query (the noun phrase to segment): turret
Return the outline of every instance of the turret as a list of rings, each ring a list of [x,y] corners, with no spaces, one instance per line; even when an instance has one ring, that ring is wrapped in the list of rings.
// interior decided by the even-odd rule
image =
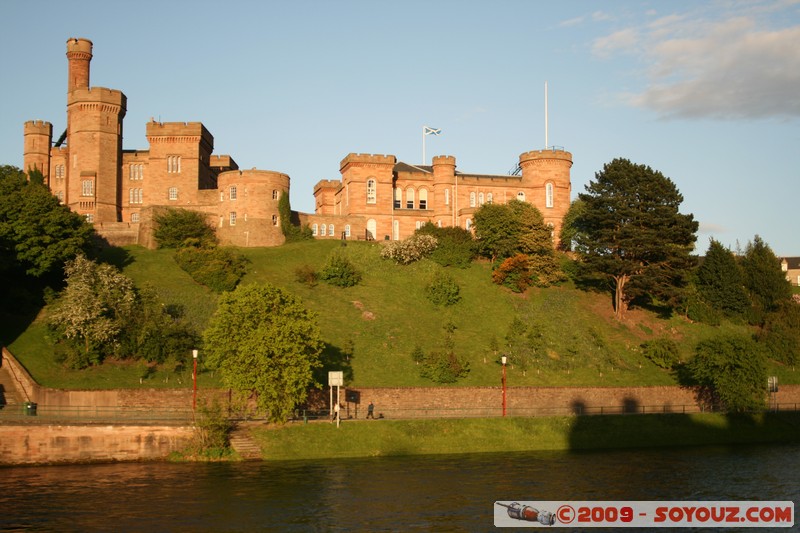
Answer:
[[[455,224],[454,214],[455,200],[455,180],[456,158],[452,156],[441,155],[433,157],[432,162],[434,181],[434,194],[435,202],[432,203],[435,206],[434,219],[437,224],[441,221],[442,225],[450,226]]]
[[[67,41],[68,75],[68,93],[77,88],[88,88],[90,80],[90,64],[92,57],[92,48],[93,44],[90,40],[82,38],[71,38]]]
[[[531,197],[526,199],[540,210],[544,218],[545,223],[551,225],[553,229],[554,240],[557,244],[563,219],[569,209],[571,196],[571,184],[570,171],[572,164],[572,154],[561,149],[551,148],[551,149],[531,151],[520,155],[519,162],[522,172],[523,187],[531,191]]]
[[[44,175],[44,184],[49,184],[50,158],[50,148],[52,140],[52,124],[41,120],[29,121],[24,123],[24,146],[23,163],[25,172],[29,172],[34,169],[39,171]]]

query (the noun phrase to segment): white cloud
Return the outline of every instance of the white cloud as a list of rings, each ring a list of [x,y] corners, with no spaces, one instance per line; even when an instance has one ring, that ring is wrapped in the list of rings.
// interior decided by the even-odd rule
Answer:
[[[800,118],[800,24],[776,29],[761,19],[752,4],[743,4],[744,11],[724,13],[724,17],[710,20],[697,13],[673,14],[655,19],[643,26],[623,29],[595,41],[593,51],[598,57],[610,57],[622,50],[636,53],[641,61],[647,64],[645,89],[629,97],[629,104],[653,110],[664,117],[732,119],[745,118]],[[774,15],[774,4],[771,10],[761,9]]]

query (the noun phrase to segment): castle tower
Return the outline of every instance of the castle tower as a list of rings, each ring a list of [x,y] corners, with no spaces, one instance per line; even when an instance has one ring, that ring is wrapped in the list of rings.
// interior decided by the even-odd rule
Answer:
[[[69,63],[69,76],[67,102],[67,140],[69,159],[67,166],[69,208],[84,215],[92,222],[115,222],[121,219],[120,187],[122,154],[122,122],[126,112],[126,96],[120,91],[98,87],[92,88],[89,82],[89,66],[91,59],[91,41],[84,39],[69,39],[67,43],[67,56]]]
[[[526,152],[520,155],[519,162],[522,172],[522,178],[523,186],[531,192],[531,197],[525,199],[539,209],[543,216],[545,223],[553,227],[554,243],[557,245],[563,219],[570,207],[571,191],[571,184],[570,171],[572,164],[572,154],[563,150],[553,149]]]
[[[440,220],[442,226],[454,226],[458,224],[455,218],[455,175],[456,161],[455,157],[442,155],[433,157],[432,162],[434,181],[434,223],[438,225]]]
[[[52,124],[48,122],[38,120],[36,121],[29,121],[24,123],[24,150],[23,159],[24,171],[38,170],[43,174],[45,185],[49,185],[50,159],[50,148],[52,140]]]
[[[391,235],[392,231],[393,193],[393,172],[397,157],[391,155],[357,154],[351,153],[342,160],[340,164],[344,197],[342,201],[342,214],[349,215],[360,215],[367,218],[367,230],[372,238],[383,240],[385,236]]]
[[[68,93],[77,88],[81,88],[85,89],[89,87],[90,73],[90,64],[92,57],[92,48],[93,44],[90,40],[82,38],[72,38],[67,41],[68,75]]]

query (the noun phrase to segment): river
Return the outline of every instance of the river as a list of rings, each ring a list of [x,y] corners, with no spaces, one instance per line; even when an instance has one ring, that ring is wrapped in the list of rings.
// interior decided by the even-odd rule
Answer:
[[[785,500],[800,501],[800,445],[757,446],[682,448],[592,452],[550,452],[399,457],[310,461],[191,464],[149,463],[0,468],[0,531],[493,531],[494,501],[577,500],[605,501],[612,500]]]

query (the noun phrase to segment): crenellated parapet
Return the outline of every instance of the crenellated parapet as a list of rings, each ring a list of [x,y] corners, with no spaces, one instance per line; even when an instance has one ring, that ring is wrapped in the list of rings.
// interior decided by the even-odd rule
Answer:
[[[84,89],[89,87],[90,83],[90,64],[92,57],[92,41],[82,38],[71,38],[66,42],[67,50],[66,55],[68,59],[68,93],[76,89]]]
[[[394,155],[370,154],[365,154],[349,153],[340,163],[340,172],[345,172],[348,167],[353,166],[377,168],[385,166],[389,166],[393,167],[396,163],[397,159]]]
[[[204,146],[209,152],[213,151],[214,137],[205,127],[201,122],[168,122],[166,123],[151,121],[146,124],[146,136],[150,144],[169,143],[167,144],[184,143],[199,144]]]

